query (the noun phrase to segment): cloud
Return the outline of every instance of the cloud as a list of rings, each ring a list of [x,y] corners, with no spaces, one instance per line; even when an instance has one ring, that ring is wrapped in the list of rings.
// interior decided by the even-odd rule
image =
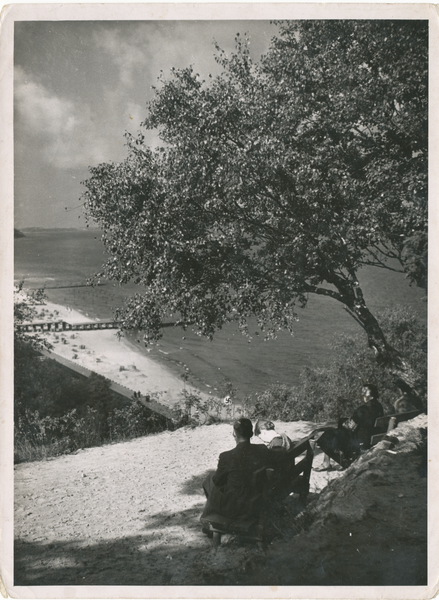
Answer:
[[[59,168],[74,168],[92,163],[101,162],[108,159],[105,152],[106,142],[104,138],[98,134],[97,129],[92,112],[88,106],[79,104],[57,95],[50,91],[42,84],[34,80],[18,67],[15,72],[14,90],[15,94],[15,138],[16,148],[19,153],[34,148],[40,155],[45,162]]]
[[[111,59],[118,69],[119,79],[120,83],[126,86],[130,86],[134,84],[136,80],[136,70],[141,68],[146,62],[146,54],[142,48],[145,43],[140,43],[136,36],[132,42],[126,40],[122,33],[115,29],[111,30],[107,29],[101,29],[94,33],[94,41],[98,50],[104,51]]]

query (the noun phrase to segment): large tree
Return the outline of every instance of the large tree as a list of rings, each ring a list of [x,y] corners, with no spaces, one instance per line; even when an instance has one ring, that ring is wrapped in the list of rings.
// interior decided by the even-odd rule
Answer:
[[[297,305],[304,306],[310,293],[338,300],[365,331],[379,361],[392,370],[401,385],[416,389],[421,382],[395,349],[389,345],[377,321],[365,303],[357,272],[365,265],[404,270],[420,286],[426,283],[428,24],[423,21],[304,21],[279,23],[279,33],[258,65],[250,60],[247,37],[236,36],[236,52],[229,58],[217,47],[217,61],[222,67],[221,75],[203,82],[191,67],[172,71],[168,80],[161,79],[142,126],[157,131],[163,144],[153,150],[146,145],[143,133],[128,139],[128,157],[121,164],[104,164],[91,168],[84,199],[88,215],[101,226],[106,246],[111,255],[101,274],[121,282],[134,281],[143,287],[120,314],[123,328],[143,328],[147,340],[155,339],[165,318],[174,315],[180,325],[194,324],[199,333],[209,336],[226,323],[236,319],[244,330],[251,315],[269,335],[282,328],[293,330]]]

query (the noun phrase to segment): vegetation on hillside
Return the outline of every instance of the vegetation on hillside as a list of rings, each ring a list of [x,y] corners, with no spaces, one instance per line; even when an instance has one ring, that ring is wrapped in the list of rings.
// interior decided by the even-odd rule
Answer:
[[[54,360],[42,357],[37,350],[24,343],[26,354],[22,351],[16,356],[14,381],[15,393],[14,421],[15,427],[15,462],[37,460],[71,452],[80,449],[128,439],[161,431],[171,426],[169,420],[153,412],[138,399],[124,400],[112,393],[109,381],[100,375],[93,373],[88,378],[75,375]]]
[[[279,23],[279,33],[258,65],[250,59],[247,38],[236,37],[236,52],[228,57],[217,47],[217,60],[224,72],[203,82],[193,68],[173,69],[169,79],[162,79],[148,107],[144,128],[157,131],[162,144],[151,150],[143,133],[128,138],[128,157],[120,164],[109,163],[90,168],[84,199],[88,216],[104,230],[103,239],[110,256],[102,275],[122,283],[130,281],[145,287],[129,301],[120,315],[124,328],[144,329],[146,341],[158,338],[162,321],[172,315],[183,328],[192,323],[197,332],[210,337],[227,322],[236,321],[245,332],[248,318],[254,315],[268,336],[279,329],[293,330],[298,306],[304,306],[310,293],[339,301],[364,330],[377,362],[391,372],[397,386],[421,396],[422,380],[388,338],[364,298],[357,273],[365,265],[402,271],[416,284],[426,286],[428,110],[428,22],[389,20],[305,20]]]
[[[341,334],[335,337],[333,348],[333,357],[325,367],[304,368],[298,386],[275,385],[262,394],[257,394],[250,399],[251,407],[250,414],[253,418],[264,417],[286,421],[293,420],[308,420],[317,421],[336,420],[340,417],[348,417],[361,402],[361,388],[364,383],[374,383],[378,387],[385,414],[392,414],[394,402],[402,395],[395,386],[391,374],[377,365],[373,351],[365,346],[360,335],[352,336]],[[427,409],[427,338],[425,324],[419,320],[407,306],[384,311],[379,317],[380,324],[388,340],[400,353],[416,373],[423,384],[422,395],[412,398],[414,407]]]
[[[143,404],[139,398],[124,400],[112,393],[109,380],[93,372],[89,378],[76,376],[55,361],[43,357],[32,348],[28,348],[28,354],[15,363],[15,405],[14,410],[15,456],[16,462],[42,459],[112,442],[118,442],[140,436],[158,432],[173,426],[168,419],[157,414]]]
[[[15,291],[14,316],[14,416],[15,458],[16,462],[42,459],[113,441],[119,441],[163,430],[170,425],[169,420],[153,412],[138,399],[127,401],[112,393],[109,380],[93,372],[89,378],[74,374],[54,360],[43,357],[40,352],[41,347],[49,346],[41,334],[31,334],[19,330],[18,324],[30,321],[37,316],[37,309],[45,299],[43,291],[25,292],[21,284]]]

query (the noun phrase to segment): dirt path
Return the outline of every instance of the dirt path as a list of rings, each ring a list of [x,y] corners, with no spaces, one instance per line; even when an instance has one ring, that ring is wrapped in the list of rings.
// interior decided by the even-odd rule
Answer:
[[[16,465],[15,473],[15,585],[127,585],[131,586],[206,585],[426,585],[427,518],[426,439],[427,415],[421,415],[409,423],[401,424],[394,433],[401,440],[391,449],[379,444],[353,464],[347,471],[312,472],[310,502],[302,517],[293,521],[265,551],[228,535],[216,553],[201,531],[199,519],[204,502],[201,485],[208,472],[215,468],[219,453],[233,446],[230,425],[224,424],[167,432],[127,442],[88,450],[44,462]],[[277,424],[277,431],[284,431],[293,439],[300,439],[315,427],[311,422]],[[316,454],[314,465],[321,465],[322,455]]]
[[[210,547],[207,538],[202,534],[199,519],[204,502],[201,485],[208,472],[215,468],[219,453],[234,446],[230,425],[221,424],[158,434],[119,444],[90,449],[44,462],[17,465],[15,469],[15,576],[17,585],[152,585],[181,584],[192,561],[202,552]],[[302,438],[314,425],[302,422],[278,425],[278,430],[284,431],[294,439]],[[330,473],[312,473],[311,490],[317,492],[340,473],[335,471]],[[317,465],[321,460],[320,456],[314,460]]]

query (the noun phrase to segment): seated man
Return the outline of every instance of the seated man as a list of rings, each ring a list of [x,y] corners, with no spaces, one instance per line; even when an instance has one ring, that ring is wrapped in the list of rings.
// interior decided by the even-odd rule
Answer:
[[[253,435],[253,428],[250,420],[243,417],[233,423],[233,435],[237,444],[234,449],[221,453],[219,457],[218,467],[215,473],[207,478],[203,485],[207,500],[201,519],[203,523],[209,520],[209,515],[217,513],[226,518],[234,518],[244,514],[248,511],[248,502],[251,491],[252,476],[255,471],[263,467],[271,467],[273,453],[269,451],[265,445],[250,444],[250,439]]]
[[[377,387],[373,384],[364,384],[362,388],[363,400],[363,404],[356,409],[350,419],[341,419],[337,429],[330,428],[325,430],[323,434],[318,439],[316,443],[325,452],[323,463],[321,467],[314,468],[315,471],[324,471],[331,469],[330,459],[332,459],[346,469],[362,452],[370,447],[371,436],[375,433],[374,423],[377,418],[383,416],[383,408],[378,399],[379,395]]]

